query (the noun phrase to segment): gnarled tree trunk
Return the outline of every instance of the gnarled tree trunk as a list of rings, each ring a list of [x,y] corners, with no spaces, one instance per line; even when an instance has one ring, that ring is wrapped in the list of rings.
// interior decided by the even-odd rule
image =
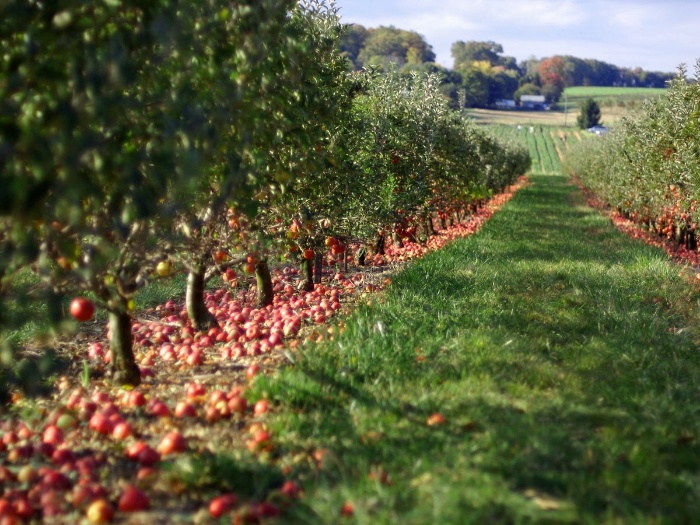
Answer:
[[[186,307],[187,313],[193,328],[198,331],[206,331],[213,327],[219,327],[217,320],[208,310],[204,301],[205,279],[206,267],[202,264],[198,264],[188,273],[186,292]]]
[[[382,232],[377,235],[373,252],[374,254],[385,255],[385,241],[386,241],[384,233]]]
[[[322,271],[323,255],[320,253],[316,253],[314,257],[314,283],[319,284],[321,283],[322,275]]]
[[[116,384],[121,385],[125,384],[135,386],[139,385],[141,381],[140,372],[134,358],[131,329],[131,318],[129,314],[125,312],[115,312],[109,311],[109,330],[110,332],[109,341],[111,356],[112,381]]]
[[[425,231],[425,239],[421,242],[427,242],[428,238],[435,235],[436,233],[433,222],[433,218],[431,213],[426,213],[423,217],[421,223]]]
[[[686,230],[685,226],[679,223],[677,223],[675,228],[675,232],[674,239],[676,243],[677,246],[679,246],[685,242],[685,230]]]
[[[357,253],[357,264],[361,266],[365,266],[366,264],[366,258],[368,254],[367,246],[363,245]]]
[[[300,266],[301,266],[301,272],[304,279],[303,290],[308,292],[313,291],[314,287],[313,278],[313,261],[309,259],[302,259]]]
[[[274,294],[271,275],[267,259],[262,259],[255,264],[255,274],[257,286],[257,292],[258,306],[261,308],[273,304]]]

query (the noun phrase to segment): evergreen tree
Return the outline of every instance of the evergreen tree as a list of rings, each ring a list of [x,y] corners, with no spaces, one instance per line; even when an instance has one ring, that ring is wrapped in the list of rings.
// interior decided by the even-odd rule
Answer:
[[[580,129],[588,129],[594,126],[601,124],[601,111],[597,102],[594,99],[590,98],[583,102],[579,115],[577,118],[577,123]]]

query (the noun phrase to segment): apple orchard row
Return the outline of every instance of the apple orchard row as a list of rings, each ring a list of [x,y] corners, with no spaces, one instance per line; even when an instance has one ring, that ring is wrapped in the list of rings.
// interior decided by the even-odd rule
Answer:
[[[697,131],[700,112],[700,61],[693,82],[687,80],[685,67],[680,68],[678,76],[670,83],[666,94],[656,100],[648,101],[634,117],[626,120],[616,129],[600,140],[589,140],[579,144],[568,154],[567,169],[569,173],[577,176],[582,183],[627,218],[666,239],[671,239],[692,252],[697,252],[700,191],[700,138]]]
[[[357,285],[368,292],[374,285],[361,283],[364,273],[332,275],[332,282],[316,285],[310,293],[291,286],[299,270],[289,265],[273,267],[274,303],[264,308],[251,308],[237,286],[206,292],[206,306],[221,326],[197,333],[187,321],[182,305],[172,299],[147,312],[148,321],[133,321],[132,330],[142,377],[150,378],[137,388],[111,388],[102,381],[95,381],[87,388],[64,376],[57,381],[57,393],[50,403],[32,404],[38,414],[4,418],[0,426],[0,523],[21,523],[39,520],[74,524],[83,517],[90,523],[106,523],[127,518],[130,513],[157,511],[173,514],[191,514],[196,524],[226,517],[234,523],[266,523],[268,519],[285,514],[303,492],[299,472],[307,468],[322,470],[330,468],[332,453],[322,447],[293,454],[293,458],[279,452],[280,438],[266,418],[280,407],[255,385],[268,365],[254,358],[237,361],[246,365],[244,374],[204,374],[204,382],[192,381],[187,374],[181,385],[173,375],[174,369],[265,354],[280,346],[283,337],[296,334],[304,320],[317,326],[340,309],[340,297]],[[183,494],[178,465],[186,467],[185,477],[191,477],[191,464],[224,451],[236,460],[250,456],[280,468],[280,478],[267,488],[257,485],[251,490],[251,479],[204,484]],[[492,214],[491,206],[478,210],[469,220],[443,229],[424,244],[406,241],[402,247],[393,244],[387,247],[386,261],[406,261],[473,233]],[[102,337],[94,335],[82,342],[94,371],[111,360],[110,352],[102,343]],[[82,321],[95,314],[91,301],[74,300],[70,312]],[[393,483],[389,472],[375,465],[367,475],[383,484]],[[439,427],[447,424],[444,415],[435,412],[426,418],[426,427]],[[338,516],[353,516],[353,503],[345,501],[338,509]],[[512,195],[512,191],[496,196],[491,204],[500,205]]]
[[[462,221],[494,193],[508,186],[530,166],[525,148],[493,137],[447,106],[436,75],[426,72],[401,76],[392,69],[350,73],[337,45],[343,29],[335,7],[324,1],[274,0],[163,2],[86,2],[68,0],[57,13],[42,3],[11,2],[3,14],[6,29],[0,36],[0,155],[0,245],[0,295],[15,298],[24,293],[12,281],[29,268],[41,281],[53,323],[60,326],[62,297],[79,297],[69,307],[76,320],[90,319],[95,306],[107,310],[112,377],[115,384],[139,384],[141,374],[133,353],[132,316],[136,291],[178,269],[187,273],[185,300],[188,323],[196,333],[222,328],[204,298],[207,282],[218,274],[230,281],[246,273],[255,279],[258,307],[274,303],[273,269],[281,261],[297,261],[301,267],[294,283],[310,293],[320,280],[324,256],[360,264],[377,264],[388,244],[400,245],[406,239],[425,244],[440,225]],[[23,319],[3,324],[7,333],[22,328]]]

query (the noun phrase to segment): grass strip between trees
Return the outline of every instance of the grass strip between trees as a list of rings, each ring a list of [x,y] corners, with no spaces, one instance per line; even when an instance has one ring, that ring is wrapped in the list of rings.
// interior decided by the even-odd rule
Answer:
[[[603,217],[585,206],[577,189],[562,176],[532,176],[533,184],[520,191],[479,233],[420,259],[398,274],[382,299],[357,310],[334,343],[308,348],[299,362],[274,378],[260,378],[254,387],[280,403],[270,424],[280,451],[299,459],[291,468],[297,470],[307,495],[291,519],[300,523],[338,523],[343,504],[350,503],[354,512],[348,522],[420,524],[437,523],[691,523],[700,513],[700,429],[698,327],[698,292],[662,252],[624,237]],[[443,414],[445,424],[427,425],[433,413]]]

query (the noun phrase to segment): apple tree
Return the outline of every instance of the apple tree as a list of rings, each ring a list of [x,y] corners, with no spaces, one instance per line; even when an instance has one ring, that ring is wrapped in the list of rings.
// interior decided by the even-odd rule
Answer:
[[[350,179],[339,164],[339,149],[343,147],[335,141],[335,130],[347,122],[351,96],[355,84],[347,72],[346,63],[339,50],[342,28],[335,6],[331,3],[311,1],[302,3],[304,16],[292,18],[291,23],[305,34],[307,55],[298,76],[292,100],[280,113],[285,123],[294,126],[285,133],[279,133],[273,147],[269,148],[270,160],[264,175],[277,184],[269,184],[259,194],[259,213],[255,220],[264,252],[290,255],[299,253],[307,290],[312,288],[313,267],[318,261],[318,248],[323,246],[337,202],[334,198],[339,184],[345,185]]]
[[[670,83],[666,95],[646,102],[637,113],[621,122],[613,132],[596,140],[584,141],[573,149],[565,164],[567,171],[578,176],[584,184],[629,218],[638,221],[660,235],[671,238],[693,250],[697,247],[698,202],[700,202],[700,165],[698,151],[698,115],[700,111],[700,89],[697,82],[700,71],[700,61],[696,67],[695,82],[687,81],[685,68],[680,66],[678,76]]]
[[[176,197],[193,192],[213,132],[184,67],[199,60],[190,51],[207,47],[201,39],[200,25],[232,14],[207,2],[194,2],[200,16],[182,16],[179,2],[163,0],[149,3],[134,1],[87,3],[75,0],[58,4],[18,1],[3,5],[0,47],[2,51],[2,125],[0,131],[2,158],[1,183],[9,190],[3,197],[3,241],[30,247],[36,273],[57,292],[71,294],[87,290],[108,312],[113,378],[116,383],[139,384],[140,376],[132,350],[130,313],[135,291],[146,283],[157,261],[169,250],[169,239],[178,210],[184,201]]]
[[[266,174],[265,170],[271,163],[271,152],[282,137],[295,134],[300,117],[293,120],[283,118],[300,91],[302,70],[309,61],[308,43],[296,20],[307,15],[293,0],[248,0],[237,4],[226,17],[216,16],[200,25],[198,37],[202,47],[191,54],[198,58],[182,72],[198,95],[202,116],[211,128],[207,162],[201,166],[190,194],[179,196],[189,204],[180,208],[177,216],[178,256],[188,273],[186,306],[189,318],[195,330],[203,330],[218,324],[204,304],[204,288],[207,280],[230,266],[246,262],[249,251],[258,252],[255,232],[245,231],[241,239],[240,226],[257,213],[257,196],[268,187],[288,183],[288,178],[282,173]],[[238,226],[230,231],[229,220],[235,220]],[[221,10],[226,9],[227,2],[216,2]],[[230,254],[233,247],[239,248],[241,253]]]

